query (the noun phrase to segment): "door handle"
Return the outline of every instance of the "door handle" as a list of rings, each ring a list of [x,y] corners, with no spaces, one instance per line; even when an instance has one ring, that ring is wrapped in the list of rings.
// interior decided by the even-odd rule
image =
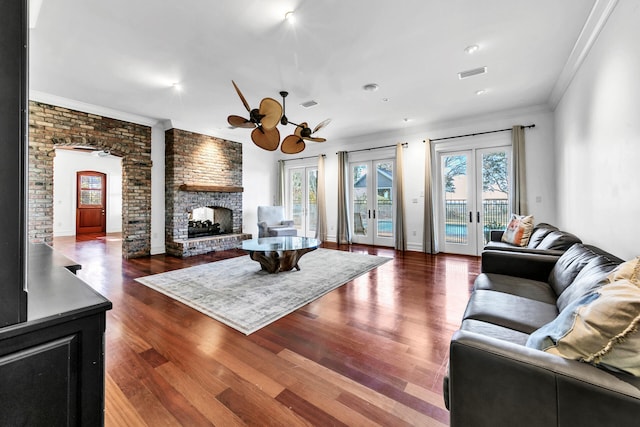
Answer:
[[[369,208],[368,213],[368,217],[370,220],[371,216],[371,211]]]
[[[373,219],[377,218],[376,217],[375,214],[376,216],[376,212],[374,208],[373,213]]]
[[[481,221],[480,217],[480,213],[481,212],[477,211],[477,223],[480,223]]]
[[[472,213],[470,210],[469,215],[469,222],[472,223],[473,221]]]

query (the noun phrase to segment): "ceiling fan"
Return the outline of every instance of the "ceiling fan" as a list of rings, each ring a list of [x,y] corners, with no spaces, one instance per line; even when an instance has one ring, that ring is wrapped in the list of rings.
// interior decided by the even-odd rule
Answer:
[[[232,127],[253,128],[251,138],[254,143],[265,150],[272,151],[276,150],[280,144],[280,134],[277,128],[278,123],[284,126],[291,124],[295,126],[294,134],[288,136],[282,141],[281,151],[286,154],[295,154],[303,151],[306,145],[304,141],[325,142],[327,139],[311,136],[327,125],[331,120],[327,119],[320,123],[312,130],[306,122],[298,124],[289,121],[285,112],[285,102],[288,92],[281,90],[282,104],[272,98],[263,98],[258,109],[251,109],[247,101],[234,81],[232,80],[233,85],[244,106],[249,113],[249,119],[236,115],[229,115],[227,121]]]
[[[280,94],[283,99],[283,114],[280,120],[280,123],[285,126],[288,124],[296,125],[295,133],[286,137],[281,144],[281,151],[286,154],[296,154],[304,150],[306,146],[304,141],[325,142],[325,138],[312,137],[312,135],[330,123],[331,119],[327,119],[320,123],[312,131],[306,122],[299,124],[294,123],[288,120],[286,116],[286,107],[285,100],[288,95],[287,91],[281,91]]]
[[[269,151],[273,151],[278,148],[280,137],[280,133],[276,127],[283,113],[282,107],[279,102],[272,98],[266,98],[262,99],[258,108],[251,109],[248,103],[236,83],[232,80],[233,85],[244,106],[249,113],[249,119],[236,115],[229,115],[227,121],[232,127],[250,128],[254,128],[251,134],[252,141],[258,146]]]

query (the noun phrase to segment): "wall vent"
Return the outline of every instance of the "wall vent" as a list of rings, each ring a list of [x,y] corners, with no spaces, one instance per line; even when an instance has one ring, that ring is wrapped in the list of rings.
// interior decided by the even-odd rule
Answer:
[[[485,67],[481,67],[461,72],[458,73],[458,75],[459,79],[463,79],[478,75],[484,74],[488,71],[486,65]]]
[[[299,104],[305,108],[309,108],[314,106],[318,104],[316,101],[312,100]]]

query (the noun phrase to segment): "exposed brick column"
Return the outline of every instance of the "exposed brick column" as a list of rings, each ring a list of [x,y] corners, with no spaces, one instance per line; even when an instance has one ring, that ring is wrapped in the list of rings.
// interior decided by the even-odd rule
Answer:
[[[177,129],[170,129],[165,132],[165,213],[165,236],[167,253],[178,256],[188,256],[209,251],[234,247],[236,244],[234,239],[218,239],[214,242],[188,242],[188,212],[197,207],[208,206],[224,207],[232,210],[233,233],[238,233],[240,239],[250,238],[250,235],[242,235],[242,192],[229,192],[179,191],[180,184],[188,184],[236,187],[242,187],[242,144],[213,137]]]
[[[101,150],[108,150],[114,155],[122,157],[123,223],[123,236],[122,249],[123,257],[128,258],[150,255],[151,193],[151,127],[131,123],[41,103],[30,101],[29,132],[29,241],[34,242],[42,242],[51,243],[53,239],[53,161],[56,146],[85,146]]]

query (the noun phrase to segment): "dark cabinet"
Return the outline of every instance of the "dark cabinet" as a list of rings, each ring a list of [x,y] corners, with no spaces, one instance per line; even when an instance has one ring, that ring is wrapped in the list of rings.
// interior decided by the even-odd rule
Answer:
[[[101,426],[104,419],[104,339],[106,310],[111,309],[111,303],[71,272],[78,270],[78,265],[58,254],[46,244],[29,246],[29,305],[27,321],[0,329],[0,425],[57,426]]]

